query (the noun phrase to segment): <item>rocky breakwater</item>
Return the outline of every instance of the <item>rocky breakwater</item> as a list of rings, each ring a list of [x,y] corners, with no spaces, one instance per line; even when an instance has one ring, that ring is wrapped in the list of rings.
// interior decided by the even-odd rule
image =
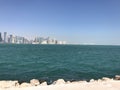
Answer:
[[[47,82],[38,80],[36,79],[32,79],[32,81],[31,79],[29,83],[25,82],[21,83],[21,84],[17,81],[0,81],[0,89],[3,88],[1,89],[12,88],[22,88],[27,87],[31,87],[35,86],[33,87],[40,86],[47,86]],[[120,75],[116,75],[115,78],[110,79],[112,78],[102,77],[104,78],[96,80],[92,79],[88,82],[86,81],[73,81],[75,82],[71,81],[67,81],[66,83],[63,79],[58,79],[58,80],[53,82],[51,85],[55,85],[68,84],[73,84],[80,83],[78,84],[86,83],[84,84],[93,83],[102,83],[114,81],[119,81],[120,79]]]
[[[42,85],[43,86],[47,85],[47,82],[40,81],[36,79],[31,79],[33,80],[30,80],[29,84],[28,82],[24,82],[20,84],[17,80],[15,81],[0,81],[0,88],[16,88],[14,87],[20,88],[27,87],[38,86]]]
[[[18,81],[0,81],[0,88],[9,88],[14,87],[18,87],[19,85]]]

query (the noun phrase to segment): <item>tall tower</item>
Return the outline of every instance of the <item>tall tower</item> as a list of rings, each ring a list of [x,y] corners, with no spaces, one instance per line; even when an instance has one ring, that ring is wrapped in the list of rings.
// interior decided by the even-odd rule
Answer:
[[[0,42],[2,42],[2,36],[0,31]]]
[[[7,43],[7,32],[4,32],[4,43]]]
[[[14,39],[13,35],[10,35],[10,43],[14,43]]]

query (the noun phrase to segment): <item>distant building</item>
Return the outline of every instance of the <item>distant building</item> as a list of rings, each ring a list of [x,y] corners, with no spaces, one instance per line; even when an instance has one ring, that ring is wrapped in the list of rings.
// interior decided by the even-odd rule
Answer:
[[[47,44],[47,40],[45,40],[40,43],[42,44]]]
[[[62,44],[66,44],[66,41],[62,41]]]
[[[30,41],[23,37],[23,44],[30,44]]]
[[[9,43],[14,43],[15,41],[15,37],[14,39],[13,35],[10,35],[9,41],[10,39]]]
[[[29,44],[29,42],[26,38],[19,36],[15,36],[14,39],[14,43],[17,44]]]
[[[7,40],[7,32],[4,32],[4,43],[5,43],[9,42]]]
[[[24,37],[19,36],[7,35],[7,32],[4,32],[3,38],[5,39],[2,39],[2,35],[0,31],[0,43],[6,43],[10,44],[8,43],[15,44],[66,44],[66,42],[64,41],[59,41],[54,38],[49,38],[51,37],[46,38],[42,37],[37,37],[32,40],[29,40]]]
[[[45,39],[42,37],[36,37],[34,41],[36,44],[41,44]]]
[[[2,35],[0,31],[0,42],[2,42]]]
[[[56,44],[56,40],[49,37],[47,39],[47,44]]]
[[[16,35],[14,39],[16,44],[23,44],[24,42],[24,37],[17,36]]]
[[[62,41],[57,41],[57,44],[62,44]]]

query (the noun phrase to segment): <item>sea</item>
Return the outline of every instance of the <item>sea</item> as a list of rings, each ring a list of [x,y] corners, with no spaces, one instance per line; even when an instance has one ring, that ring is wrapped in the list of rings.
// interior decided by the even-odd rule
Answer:
[[[63,79],[66,81],[74,81],[85,80],[89,81],[91,79],[99,79],[103,77],[107,77],[112,78],[116,75],[120,75],[120,46],[102,45],[30,45],[26,45],[4,44],[0,44],[0,80],[17,80],[20,82],[28,82],[32,79],[38,79],[42,81],[46,81],[49,83],[51,83],[58,79]]]

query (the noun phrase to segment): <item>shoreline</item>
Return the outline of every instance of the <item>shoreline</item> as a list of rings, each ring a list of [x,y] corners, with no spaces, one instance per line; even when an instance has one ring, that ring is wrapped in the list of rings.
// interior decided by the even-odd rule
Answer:
[[[104,77],[101,79],[96,80],[92,79],[89,82],[85,81],[74,81],[72,82],[68,81],[66,82],[62,79],[58,79],[58,80],[53,82],[52,84],[48,85],[47,82],[40,82],[39,80],[35,79],[30,80],[30,82],[29,83],[25,82],[24,82],[20,84],[17,80],[15,81],[4,81],[6,80],[0,81],[0,90],[28,90],[26,89],[31,90],[74,90],[72,89],[78,90],[82,89],[87,90],[120,90],[120,75],[116,75],[115,78],[110,78]]]

